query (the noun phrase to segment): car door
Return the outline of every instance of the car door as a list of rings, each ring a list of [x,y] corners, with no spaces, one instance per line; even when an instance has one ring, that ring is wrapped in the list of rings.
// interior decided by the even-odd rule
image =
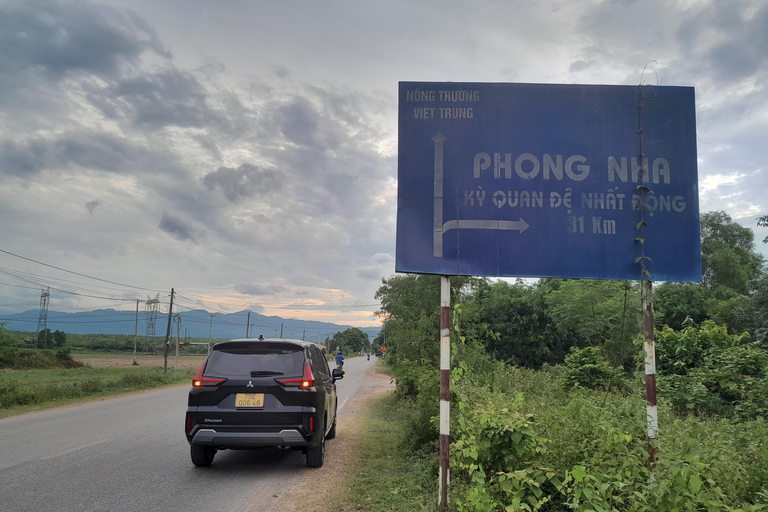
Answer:
[[[311,347],[309,351],[310,355],[310,362],[313,372],[317,375],[316,380],[316,385],[322,396],[323,405],[328,419],[325,427],[326,433],[333,423],[336,413],[336,392],[335,387],[329,367],[325,358],[322,354],[320,350],[315,347]]]

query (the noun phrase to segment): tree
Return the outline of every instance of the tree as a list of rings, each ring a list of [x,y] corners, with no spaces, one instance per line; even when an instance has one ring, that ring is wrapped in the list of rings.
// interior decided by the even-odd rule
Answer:
[[[768,215],[765,215],[757,218],[757,225],[761,227],[768,227]],[[768,236],[767,236],[763,239],[763,243],[768,243]]]
[[[514,285],[502,281],[491,283],[483,280],[472,297],[467,300],[468,314],[464,322],[469,337],[483,344],[487,352],[498,359],[533,368],[539,368],[545,363],[555,364],[562,362],[570,346],[580,343],[576,336],[566,330],[560,332],[548,312],[542,288],[525,286],[522,282]]]
[[[59,330],[55,330],[53,334],[53,344],[57,347],[63,347],[66,343],[66,336],[65,332]]]
[[[6,330],[6,324],[1,322],[0,323],[0,348],[5,347],[14,347],[18,343],[17,341],[10,332]]]
[[[38,344],[44,348],[52,345],[53,341],[53,336],[49,328],[44,330],[41,330],[38,334],[38,339],[37,337]]]
[[[723,211],[703,213],[700,220],[703,279],[703,284],[709,288],[724,286],[746,295],[749,291],[749,283],[758,276],[763,264],[762,256],[754,251],[754,235],[751,230],[733,222],[730,216]]]
[[[707,288],[695,283],[677,283],[665,282],[654,288],[653,295],[654,310],[655,318],[660,325],[667,325],[675,330],[680,330],[688,317],[697,325],[702,323],[708,318],[707,307],[707,302],[711,294]]]
[[[358,352],[369,349],[370,345],[368,335],[358,328],[349,328],[342,332],[338,332],[335,334],[330,342],[332,352],[335,352],[337,346],[341,348],[343,352]]]
[[[439,361],[440,277],[435,275],[416,275],[409,274],[394,276],[388,279],[382,279],[382,285],[374,296],[382,304],[376,315],[384,320],[388,353],[388,358],[397,364],[401,357],[413,361],[429,360],[436,368]],[[460,302],[465,293],[477,284],[478,279],[463,277],[451,277],[451,304],[455,305]]]
[[[602,346],[609,361],[616,365],[622,365],[628,370],[632,368],[636,351],[632,340],[639,331],[640,321],[640,297],[638,284],[627,281],[582,280],[545,281],[544,285],[553,287],[551,292],[546,295],[545,300],[549,308],[548,312],[561,332],[572,332],[586,341],[588,345]]]

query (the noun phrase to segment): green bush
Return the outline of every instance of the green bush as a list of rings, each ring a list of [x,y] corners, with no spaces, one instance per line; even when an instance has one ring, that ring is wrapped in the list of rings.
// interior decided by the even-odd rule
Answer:
[[[564,384],[567,389],[578,387],[607,390],[612,389],[620,390],[625,388],[621,370],[609,364],[602,349],[598,347],[586,347],[582,349],[572,348],[569,354],[565,359],[566,373],[564,379]]]
[[[659,374],[673,375],[671,374],[686,375],[691,369],[703,366],[709,356],[724,349],[750,342],[749,335],[745,334],[740,336],[729,335],[725,326],[720,326],[711,321],[707,321],[700,327],[688,326],[677,332],[665,325],[662,330],[655,333],[655,339],[656,367]]]
[[[728,335],[725,327],[707,321],[701,328],[687,327],[678,333],[666,327],[657,336],[657,367],[659,371],[659,395],[670,404],[677,414],[690,414],[730,417],[745,419],[764,417],[768,411],[768,353],[746,334],[740,336]]]
[[[452,457],[455,470],[454,500],[459,510],[525,510],[560,511],[664,511],[703,510],[736,511],[758,510],[767,499],[763,494],[768,487],[768,427],[762,419],[739,424],[731,421],[676,417],[662,403],[656,467],[651,471],[647,450],[645,401],[639,384],[635,394],[626,396],[605,391],[578,388],[566,393],[552,382],[559,369],[540,371],[509,367],[495,381],[499,390],[478,386],[471,371],[462,367],[455,388],[459,394],[459,411],[454,416]]]
[[[83,392],[88,393],[96,393],[102,390],[105,386],[104,382],[98,378],[90,377],[85,379],[80,383],[80,387]]]
[[[453,464],[465,481],[465,489],[462,497],[456,500],[459,511],[486,511],[505,510],[528,511],[539,510],[553,498],[562,488],[562,476],[542,462],[546,455],[545,440],[538,437],[533,427],[534,416],[503,408],[496,409],[495,404],[500,400],[491,393],[479,392],[470,400],[465,394],[460,397],[457,438],[453,445]]]
[[[76,361],[72,358],[68,347],[59,348],[54,351],[38,349],[18,349],[10,347],[0,347],[0,367],[5,368],[21,370],[26,369],[45,369],[62,367],[69,368],[82,367],[83,363]]]

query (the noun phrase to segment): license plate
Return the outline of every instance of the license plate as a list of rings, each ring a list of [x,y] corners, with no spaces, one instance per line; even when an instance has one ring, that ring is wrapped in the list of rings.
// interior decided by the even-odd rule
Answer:
[[[236,393],[236,408],[263,408],[264,404],[264,393]]]

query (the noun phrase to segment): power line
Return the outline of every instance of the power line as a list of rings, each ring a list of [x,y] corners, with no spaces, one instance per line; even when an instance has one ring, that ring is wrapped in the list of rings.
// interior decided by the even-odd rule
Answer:
[[[0,273],[18,280],[43,286],[61,287],[62,291],[66,287],[76,290],[80,290],[92,293],[104,293],[104,290],[113,290],[126,293],[126,291],[115,288],[88,285],[80,282],[57,278],[53,278],[35,273],[24,272],[11,269],[5,269],[0,267]],[[131,290],[131,294],[136,293]]]
[[[32,279],[17,277],[17,279],[35,284],[40,284],[41,286],[48,287],[55,291],[66,294],[74,295],[84,297],[117,301],[133,302],[136,299],[130,298],[108,297],[91,295],[72,291],[47,285],[41,282],[36,281]],[[1,274],[5,272],[0,271]]]
[[[63,286],[67,286],[79,290],[85,290],[92,293],[103,293],[103,290],[110,290],[124,292],[123,289],[98,285],[91,285],[76,281],[67,279],[50,277],[35,273],[0,267],[0,273],[18,279],[27,281],[32,280],[36,283],[42,284],[46,286],[52,285]]]
[[[0,249],[0,252],[6,254],[22,259],[38,264],[61,271],[69,273],[94,280],[125,287],[138,289],[147,291],[162,292],[161,290],[157,290],[134,286],[107,280],[72,271],[38,261]]]

